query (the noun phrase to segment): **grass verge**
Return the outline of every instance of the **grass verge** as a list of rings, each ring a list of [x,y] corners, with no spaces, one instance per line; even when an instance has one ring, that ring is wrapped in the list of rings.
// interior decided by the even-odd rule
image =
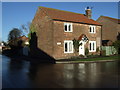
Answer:
[[[81,59],[75,59],[75,61],[94,61],[107,60],[119,60],[120,58],[120,56],[118,55],[114,55],[116,56],[112,56],[100,57],[89,58]]]

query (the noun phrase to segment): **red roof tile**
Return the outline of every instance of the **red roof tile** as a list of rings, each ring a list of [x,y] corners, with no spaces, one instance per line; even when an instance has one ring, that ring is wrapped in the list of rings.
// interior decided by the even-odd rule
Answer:
[[[120,19],[113,18],[106,16],[102,16],[100,17],[106,18],[116,23],[119,23],[120,25]]]
[[[19,39],[24,40],[28,40],[28,38],[27,37],[23,35],[24,36],[19,37]]]
[[[71,12],[60,10],[49,8],[44,7],[40,7],[40,9],[44,11],[51,19],[56,20],[60,20],[72,22],[83,23],[97,25],[102,25],[97,22],[91,19],[88,19],[85,15],[77,13]]]
[[[86,35],[85,34],[81,34],[79,38],[77,39],[81,41],[82,40],[86,42],[87,40],[88,42],[88,39]]]
[[[83,33],[78,39],[78,40],[82,40],[82,39],[84,35]]]

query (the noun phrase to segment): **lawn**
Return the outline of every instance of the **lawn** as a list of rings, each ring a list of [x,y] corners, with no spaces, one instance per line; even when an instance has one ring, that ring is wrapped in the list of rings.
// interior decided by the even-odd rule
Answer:
[[[89,58],[79,59],[75,59],[75,61],[93,61],[106,60],[120,60],[120,56],[118,55],[114,55],[116,56],[110,56],[98,57]]]

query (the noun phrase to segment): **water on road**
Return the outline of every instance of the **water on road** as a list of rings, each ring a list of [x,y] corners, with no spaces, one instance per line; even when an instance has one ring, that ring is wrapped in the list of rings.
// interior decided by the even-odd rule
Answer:
[[[30,64],[30,63],[26,61],[22,61],[12,60],[9,58],[5,56],[2,56],[2,60],[0,60],[0,65],[2,62],[2,88],[118,88],[119,86],[119,71],[120,67],[118,66],[118,62],[113,62],[95,63],[87,63],[69,64]],[[0,70],[1,72],[1,68]]]

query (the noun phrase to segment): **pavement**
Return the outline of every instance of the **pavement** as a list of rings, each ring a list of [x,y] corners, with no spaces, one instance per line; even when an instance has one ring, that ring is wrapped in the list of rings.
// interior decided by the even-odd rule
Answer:
[[[91,61],[58,61],[57,59],[56,63],[59,64],[63,64],[61,63],[65,64],[69,64],[80,63],[92,63],[105,62],[113,62],[117,60],[103,60]]]

